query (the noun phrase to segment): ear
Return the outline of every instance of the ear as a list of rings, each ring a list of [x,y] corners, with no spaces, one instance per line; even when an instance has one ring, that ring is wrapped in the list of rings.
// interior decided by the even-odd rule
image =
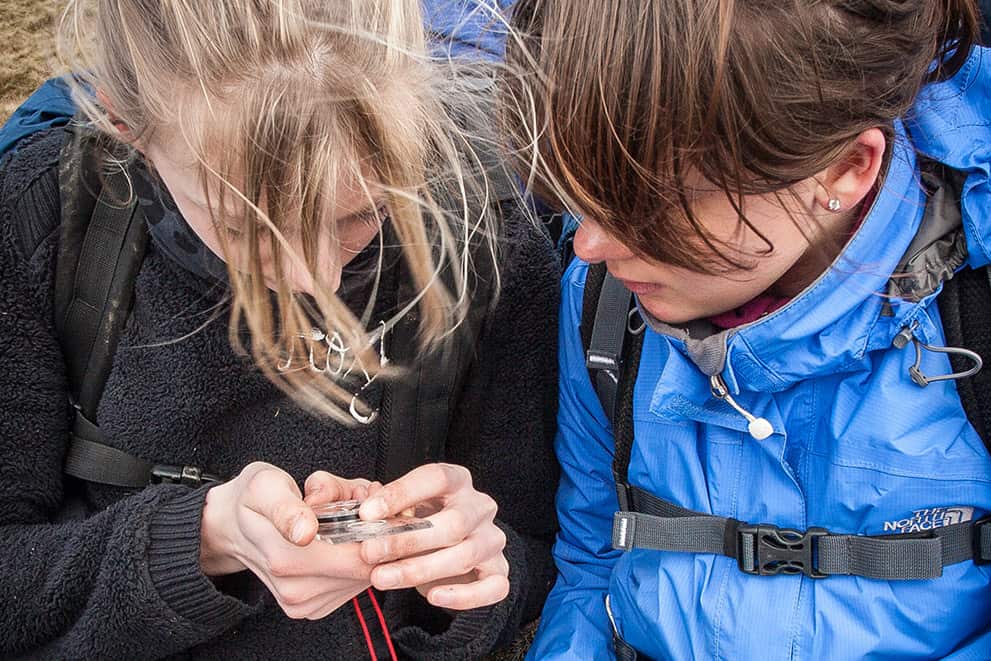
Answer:
[[[136,137],[128,124],[121,119],[114,111],[114,105],[106,93],[102,88],[98,88],[96,92],[96,97],[99,104],[103,107],[106,112],[110,122],[118,132],[118,136],[121,141],[131,145],[140,150],[140,146],[137,142]]]
[[[816,177],[817,183],[815,197],[817,204],[826,210],[833,212],[848,211],[860,204],[876,184],[886,151],[886,139],[883,132],[877,127],[862,132],[840,159]]]

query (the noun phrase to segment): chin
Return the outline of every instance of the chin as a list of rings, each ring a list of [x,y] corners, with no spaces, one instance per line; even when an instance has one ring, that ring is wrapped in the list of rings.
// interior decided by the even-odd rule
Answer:
[[[669,303],[661,303],[640,298],[639,301],[641,306],[649,312],[654,318],[663,323],[674,325],[682,324],[707,316],[707,313],[693,306],[679,305]]]

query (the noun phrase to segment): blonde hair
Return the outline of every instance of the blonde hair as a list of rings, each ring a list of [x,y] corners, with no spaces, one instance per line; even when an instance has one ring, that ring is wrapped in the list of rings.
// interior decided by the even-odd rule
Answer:
[[[331,379],[307,369],[279,370],[280,364],[310,364],[313,350],[328,351],[312,332],[315,325],[336,333],[358,350],[358,368],[372,378],[382,367],[363,324],[322,281],[319,266],[319,233],[335,231],[327,220],[339,181],[351,182],[373,202],[372,188],[383,191],[391,223],[418,294],[415,300],[423,347],[435,346],[464,320],[472,293],[468,284],[472,244],[482,240],[493,250],[494,218],[486,198],[489,190],[456,117],[471,101],[452,100],[451,94],[472,94],[473,87],[451,83],[458,67],[429,56],[418,0],[69,0],[59,30],[59,56],[76,75],[74,96],[85,117],[100,130],[117,137],[113,121],[122,121],[140,144],[178,137],[199,163],[200,182],[211,209],[238,209],[244,232],[236,240],[247,261],[234,266],[232,243],[216,213],[211,213],[228,265],[231,287],[230,339],[235,348],[245,350],[239,335],[245,326],[250,333],[250,352],[263,373],[305,405],[344,421],[353,394]],[[306,268],[316,286],[311,302],[293,292],[287,275],[291,268]],[[263,244],[272,252],[276,283],[270,293],[259,261]],[[111,102],[114,118],[93,98],[91,90],[101,90]],[[300,240],[303,254],[295,254],[286,236]],[[449,289],[438,275],[445,269],[452,274]]]

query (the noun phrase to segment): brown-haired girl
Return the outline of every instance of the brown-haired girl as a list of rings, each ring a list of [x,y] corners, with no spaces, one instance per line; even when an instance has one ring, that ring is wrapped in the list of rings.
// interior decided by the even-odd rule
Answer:
[[[561,403],[557,449],[564,473],[558,497],[561,530],[555,550],[559,574],[530,658],[778,659],[991,658],[991,574],[984,516],[991,512],[991,459],[961,403],[955,380],[975,371],[976,357],[947,344],[937,297],[948,279],[991,262],[991,56],[973,45],[980,25],[971,0],[600,0],[520,0],[514,19],[525,34],[510,52],[510,63],[536,68],[531,81],[507,80],[505,105],[517,145],[528,162],[539,163],[540,187],[582,217],[573,243],[577,259],[564,277],[561,337]],[[627,359],[621,362],[607,322],[616,319]],[[947,354],[955,354],[968,369],[952,368]]]
[[[72,0],[62,21],[63,52],[72,57],[84,121],[30,138],[0,169],[0,320],[4,374],[0,398],[0,586],[0,656],[40,658],[477,658],[513,636],[521,620],[535,617],[548,584],[556,470],[548,439],[555,402],[554,325],[556,262],[540,232],[516,217],[498,227],[491,182],[481,177],[461,129],[475,102],[470,84],[452,79],[459,63],[431,59],[419,1]],[[83,252],[113,235],[112,212],[136,202],[150,239],[133,281],[114,289],[134,292],[131,309],[112,296],[106,317],[95,316],[79,290],[105,271],[82,257],[69,291],[58,287],[72,236],[61,227],[95,186],[103,223],[87,231]],[[87,319],[107,324],[127,312],[94,419],[71,386],[76,356],[59,345]],[[321,541],[312,505],[350,498],[365,499],[359,515],[373,521],[414,509],[433,524],[428,529],[341,546]],[[394,439],[390,431],[423,424],[443,431],[431,441],[451,463],[428,463],[384,486],[369,482]],[[68,448],[93,447],[92,422],[98,423],[96,468],[113,475],[125,465],[152,466],[153,485],[121,489],[110,478],[81,483],[62,474]],[[477,347],[458,354],[459,390],[395,357],[452,350],[447,340],[471,323],[481,327]],[[399,411],[390,384],[405,384],[411,373],[420,380],[404,387],[436,390],[433,410]],[[483,320],[472,311],[476,296],[494,295],[501,283],[499,301]],[[189,489],[204,476],[190,465],[228,480]],[[73,296],[65,316],[54,314],[63,295]]]

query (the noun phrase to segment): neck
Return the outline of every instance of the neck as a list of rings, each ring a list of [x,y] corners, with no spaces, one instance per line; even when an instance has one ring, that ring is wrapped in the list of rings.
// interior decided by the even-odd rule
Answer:
[[[820,220],[816,238],[793,266],[773,285],[767,290],[768,294],[781,298],[794,298],[826,271],[844,249],[854,234],[862,217],[862,209],[859,207],[846,213],[832,215]]]

